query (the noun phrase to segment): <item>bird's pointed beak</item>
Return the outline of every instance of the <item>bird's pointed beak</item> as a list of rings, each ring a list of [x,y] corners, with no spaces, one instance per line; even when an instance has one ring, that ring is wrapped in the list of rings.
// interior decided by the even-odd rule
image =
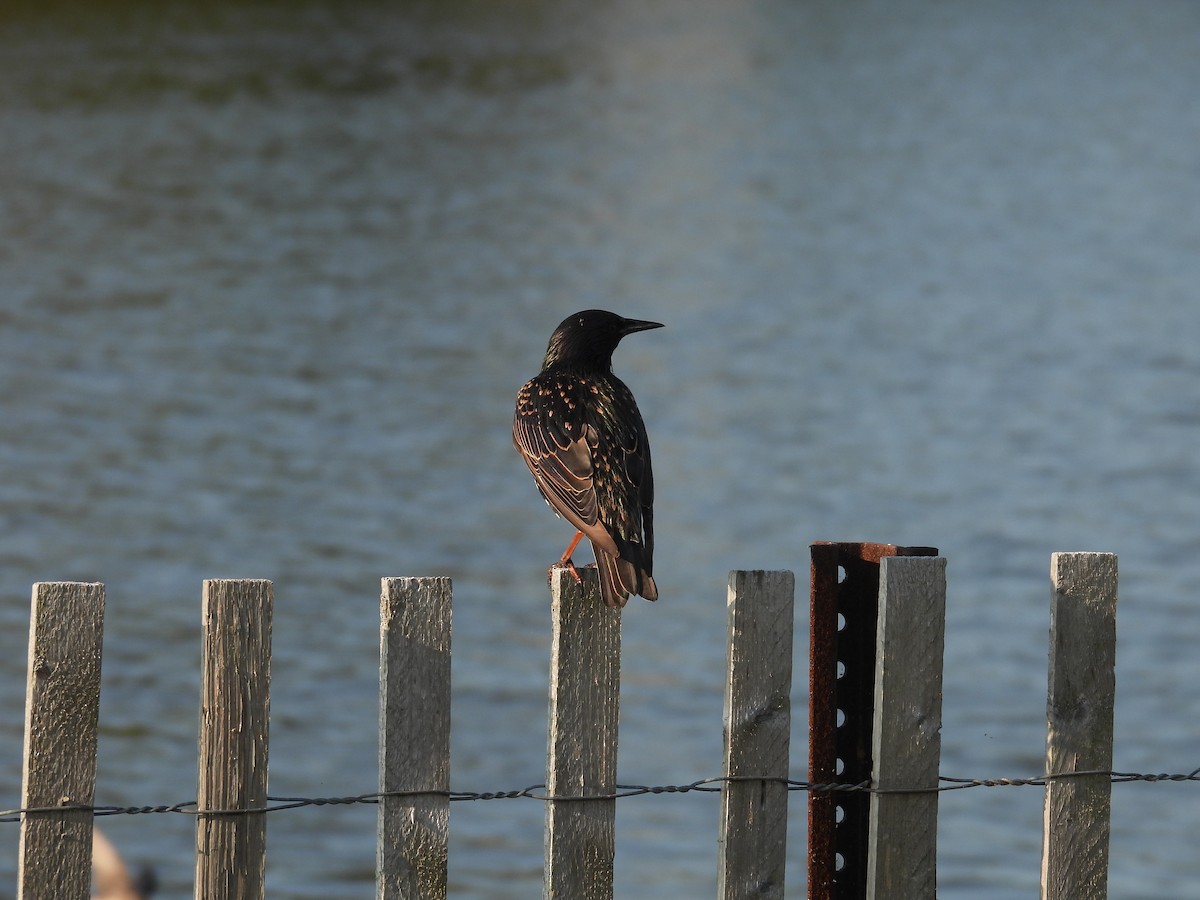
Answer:
[[[625,319],[622,331],[622,335],[626,335],[641,331],[664,327],[665,326],[661,323],[651,321],[641,320]]]

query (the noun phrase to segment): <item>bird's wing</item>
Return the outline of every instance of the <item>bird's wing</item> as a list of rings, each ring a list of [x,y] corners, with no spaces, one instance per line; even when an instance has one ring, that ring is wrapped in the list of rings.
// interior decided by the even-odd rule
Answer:
[[[513,429],[513,441],[529,468],[541,493],[553,509],[569,521],[595,544],[614,556],[618,553],[616,542],[599,520],[598,500],[594,485],[592,451],[597,438],[595,430],[579,417],[545,415],[529,398],[529,391],[524,388],[519,396]]]

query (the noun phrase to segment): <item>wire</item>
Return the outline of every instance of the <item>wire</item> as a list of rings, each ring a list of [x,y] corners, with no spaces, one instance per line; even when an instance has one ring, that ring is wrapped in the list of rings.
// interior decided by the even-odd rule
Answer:
[[[59,814],[77,812],[103,816],[174,813],[198,817],[232,816],[269,813],[309,807],[373,804],[390,799],[438,798],[453,801],[479,801],[523,798],[555,803],[611,801],[646,795],[697,793],[719,793],[726,784],[753,782],[780,784],[791,792],[844,792],[886,794],[929,794],[981,787],[985,788],[1043,786],[1051,782],[1088,778],[1107,778],[1111,784],[1200,781],[1200,766],[1185,774],[1139,773],[1094,770],[1056,773],[1022,778],[961,778],[941,776],[936,786],[907,788],[874,787],[868,781],[855,784],[835,783],[816,783],[777,776],[736,775],[710,777],[679,785],[616,785],[612,793],[592,795],[552,795],[545,792],[545,784],[536,784],[517,790],[474,792],[443,790],[408,790],[366,793],[351,796],[314,798],[267,796],[265,805],[240,809],[199,809],[195,800],[171,804],[124,806],[77,804],[22,808],[0,811],[0,823],[20,822],[23,815]]]

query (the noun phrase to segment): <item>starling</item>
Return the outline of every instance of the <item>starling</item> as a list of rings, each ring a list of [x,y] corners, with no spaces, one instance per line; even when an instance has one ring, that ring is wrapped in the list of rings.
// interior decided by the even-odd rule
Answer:
[[[659,596],[652,574],[653,538],[653,480],[649,444],[643,420],[630,389],[611,372],[612,354],[624,335],[663,326],[659,323],[629,319],[601,310],[585,310],[567,317],[552,333],[540,373],[518,391],[512,440],[531,471],[539,491],[550,506],[576,528],[577,533],[558,563],[575,569],[569,558],[583,535],[592,543],[599,572],[603,602],[610,607],[623,607],[632,593],[653,601]]]

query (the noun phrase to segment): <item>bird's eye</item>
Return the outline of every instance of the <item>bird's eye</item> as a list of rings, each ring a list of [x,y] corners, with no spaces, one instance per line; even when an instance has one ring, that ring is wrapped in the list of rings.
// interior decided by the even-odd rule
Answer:
[[[584,317],[580,317],[579,320],[579,324],[582,328],[585,324],[585,320]]]

